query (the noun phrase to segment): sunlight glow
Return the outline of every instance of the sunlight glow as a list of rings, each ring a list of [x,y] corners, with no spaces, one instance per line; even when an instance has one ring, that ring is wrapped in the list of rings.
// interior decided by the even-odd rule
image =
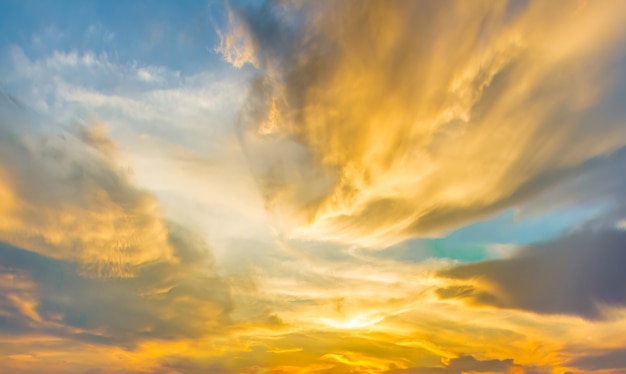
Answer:
[[[346,329],[346,330],[363,328],[367,327],[372,326],[382,321],[386,317],[377,317],[373,318],[367,314],[362,314],[347,320],[336,320],[324,318],[320,320],[324,325],[329,326],[336,329]]]

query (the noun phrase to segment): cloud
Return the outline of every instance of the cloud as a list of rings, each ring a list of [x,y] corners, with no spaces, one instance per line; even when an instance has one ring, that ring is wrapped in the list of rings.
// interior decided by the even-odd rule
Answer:
[[[472,372],[470,373],[503,373],[522,372],[526,373],[528,371],[520,371],[521,367],[513,363],[513,359],[497,360],[499,359],[485,360],[479,360],[471,356],[461,356],[459,357],[448,360],[443,367],[413,368],[391,371],[388,373],[412,373],[416,374],[423,373],[436,374],[434,373],[457,374]]]
[[[212,110],[212,96],[202,97],[203,90],[189,87],[160,91],[151,86],[137,95],[123,89],[118,95],[85,88],[78,82],[71,82],[55,92],[63,95],[73,90],[82,105],[93,109],[89,100],[124,111],[137,102],[141,110],[123,113],[121,122],[86,121],[74,120],[72,104],[60,115],[51,107],[34,110],[29,107],[38,96],[27,95],[21,101],[3,92],[0,101],[0,293],[0,330],[3,361],[9,371],[86,372],[96,367],[107,367],[107,373],[197,371],[231,372],[236,353],[247,348],[231,333],[238,328],[270,329],[281,320],[271,314],[265,321],[258,315],[267,312],[256,310],[233,317],[235,303],[240,302],[246,307],[246,295],[232,296],[230,280],[217,274],[210,249],[205,243],[207,231],[199,231],[198,236],[170,222],[151,188],[160,192],[177,192],[186,197],[194,212],[217,200],[236,217],[232,235],[242,236],[242,215],[250,216],[248,200],[237,201],[238,212],[225,196],[247,188],[252,182],[247,172],[240,178],[240,169],[246,170],[241,158],[223,160],[221,152],[205,154],[168,136],[144,135],[155,147],[123,139],[136,147],[135,152],[144,170],[131,171],[123,167],[128,153],[106,134],[112,128],[136,125],[134,131],[160,115],[151,111],[162,102],[185,102],[180,106],[160,118],[170,131],[187,136],[206,124],[186,120],[204,118]],[[218,214],[201,217],[215,233],[231,228]],[[152,182],[144,188],[135,182],[134,173],[149,173],[143,182]],[[209,129],[230,152],[230,147],[214,126]],[[43,76],[50,71],[38,61],[32,63]],[[185,179],[192,175],[203,183],[190,187]],[[89,69],[78,59],[76,73]],[[256,195],[254,189],[248,189],[243,196]],[[120,73],[120,66],[111,66],[112,73]],[[256,215],[265,216],[260,206]],[[91,70],[98,77],[99,68]],[[70,117],[69,124],[60,119]],[[175,117],[184,122],[180,127]],[[242,180],[248,183],[233,186]]]
[[[568,365],[579,369],[593,371],[597,370],[616,369],[626,369],[626,348],[618,348],[620,349],[608,350],[601,353],[586,355],[582,355],[568,363]]]
[[[241,140],[276,226],[287,235],[384,247],[408,237],[433,235],[520,203],[575,174],[586,160],[609,154],[626,144],[626,134],[621,123],[625,115],[617,88],[624,79],[621,61],[615,51],[626,35],[620,2],[558,4],[554,3],[486,1],[472,7],[463,2],[394,2],[384,1],[312,3],[266,1],[260,6],[232,6],[229,30],[222,33],[221,50],[226,60],[240,67],[246,60],[257,67],[260,73],[240,114]]]
[[[517,213],[517,217],[522,217],[565,208],[590,207],[601,207],[595,217],[582,225],[597,228],[619,226],[621,221],[626,215],[625,195],[626,187],[626,175],[623,168],[626,163],[626,148],[622,148],[610,156],[592,160],[580,166],[578,175],[552,189],[546,191],[520,207]]]
[[[0,67],[0,82],[47,120],[29,120],[40,123],[47,130],[64,128],[84,142],[94,135],[109,137],[117,149],[105,149],[92,142],[88,145],[104,153],[111,153],[121,159],[117,166],[131,165],[134,184],[153,193],[158,200],[160,209],[171,219],[204,234],[214,250],[220,249],[214,242],[226,236],[241,237],[243,220],[247,223],[246,233],[268,231],[263,203],[254,184],[233,127],[234,119],[244,97],[247,74],[233,73],[238,71],[224,63],[225,71],[208,70],[194,74],[134,62],[120,63],[115,57],[95,51],[55,51],[47,55],[33,55],[16,46],[6,50],[9,64]],[[89,125],[74,126],[75,121]]]
[[[194,349],[184,347],[189,340],[206,344],[208,338],[227,335],[233,306],[229,283],[217,274],[211,252],[203,240],[189,231],[165,220],[152,194],[135,186],[128,173],[118,165],[119,157],[116,146],[106,135],[102,124],[90,127],[77,124],[62,130],[12,97],[4,94],[0,99],[0,268],[0,335],[15,344],[3,348],[3,361],[8,370],[19,372],[24,369],[54,372],[85,372],[92,368],[106,366],[112,372],[146,372],[162,366],[160,361],[172,355],[193,356]],[[166,353],[154,353],[166,344]]]
[[[585,355],[596,362],[613,359],[608,348],[624,346],[624,318],[603,321],[604,305],[623,306],[615,287],[624,279],[613,266],[624,261],[619,251],[587,249],[612,240],[603,232],[580,232],[563,246],[587,246],[566,255],[555,242],[528,248],[508,262],[486,263],[467,274],[447,259],[429,259],[426,240],[408,244],[406,257],[343,244],[386,246],[407,237],[432,235],[536,198],[551,202],[548,192],[584,204],[596,197],[620,201],[624,143],[621,46],[624,23],[620,4],[558,4],[520,1],[475,3],[387,2],[276,2],[231,8],[232,29],[222,32],[221,52],[234,66],[250,63],[233,81],[215,71],[188,76],[159,66],[114,63],[118,56],[66,50],[35,58],[16,46],[9,51],[11,68],[0,67],[0,79],[40,115],[8,96],[0,107],[0,358],[10,372],[107,372],[284,372],[377,372],[409,368],[407,372],[532,372],[537,364],[557,371]],[[241,112],[238,133],[248,160],[242,158],[229,115],[240,106],[238,85],[256,68],[259,75]],[[253,183],[257,182],[278,233],[270,233]],[[202,239],[168,222],[173,217],[201,228]],[[87,112],[103,119],[88,125],[64,125]],[[511,231],[498,234],[498,243],[510,243]],[[525,273],[506,273],[519,267],[538,278],[534,284]],[[481,232],[476,247],[494,238]],[[476,302],[509,309],[475,308]],[[544,314],[581,315],[589,320]],[[133,175],[122,166],[132,159]],[[544,303],[546,293],[560,298]],[[211,251],[202,240],[209,236]]]
[[[177,262],[157,262],[140,267],[133,278],[113,279],[84,278],[72,262],[57,260],[5,244],[0,242],[0,271],[2,294],[0,301],[0,329],[5,334],[16,336],[30,335],[41,336],[52,336],[92,344],[112,345],[130,348],[144,341],[198,338],[221,331],[229,324],[228,315],[232,306],[227,284],[215,274],[210,253],[201,242],[180,228],[171,227],[169,241],[175,249]]]
[[[170,340],[203,337],[221,330],[228,324],[232,303],[228,286],[215,272],[210,250],[202,240],[188,231],[165,220],[153,195],[135,186],[126,172],[119,166],[116,146],[108,139],[102,126],[89,127],[76,125],[65,131],[59,129],[6,93],[0,100],[0,286],[0,330],[9,335],[53,336],[87,343],[131,347],[147,339]]]
[[[621,266],[626,260],[626,232],[617,230],[584,230],[550,242],[527,247],[511,258],[458,266],[439,272],[440,276],[456,281],[454,285],[437,289],[437,294],[444,299],[462,299],[472,303],[531,311],[537,313],[574,315],[589,319],[603,319],[603,306],[620,307],[626,306],[626,277]]]
[[[155,131],[154,127],[170,127],[174,124],[187,127],[200,121],[205,127],[209,116],[213,125],[222,125],[231,106],[238,106],[242,96],[239,86],[244,77],[234,76],[228,72],[205,72],[189,75],[160,66],[141,65],[136,62],[128,63],[119,63],[105,52],[83,51],[53,51],[47,55],[34,57],[17,46],[12,46],[4,52],[9,63],[0,68],[0,79],[4,87],[28,102],[30,106],[59,118],[74,117],[78,114],[97,114],[100,118],[133,121],[130,125],[134,130]],[[177,133],[172,131],[167,133],[171,137]]]
[[[116,149],[98,127],[89,129],[78,126],[71,132],[50,130],[48,121],[5,98],[0,101],[0,171],[2,178],[0,189],[3,203],[0,212],[0,240],[35,251],[51,257],[73,261],[82,264],[86,274],[93,276],[118,277],[131,276],[133,267],[147,262],[165,260],[171,257],[171,246],[168,240],[167,228],[152,195],[133,186],[127,174],[115,164],[115,158],[110,158]]]

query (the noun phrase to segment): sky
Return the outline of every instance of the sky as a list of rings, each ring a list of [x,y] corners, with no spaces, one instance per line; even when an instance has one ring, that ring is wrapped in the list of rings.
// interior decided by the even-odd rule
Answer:
[[[511,373],[626,373],[626,2],[619,0],[422,0],[272,0],[188,1],[4,0],[0,2],[0,373],[308,374]]]

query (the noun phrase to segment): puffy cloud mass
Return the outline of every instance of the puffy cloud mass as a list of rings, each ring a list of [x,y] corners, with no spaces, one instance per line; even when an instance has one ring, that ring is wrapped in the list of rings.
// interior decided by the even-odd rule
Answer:
[[[626,35],[624,3],[617,1],[556,3],[539,1],[423,2],[382,1],[290,2],[267,1],[261,6],[232,6],[229,29],[224,32],[219,50],[235,67],[250,62],[260,71],[240,116],[241,140],[277,227],[289,236],[327,239],[381,247],[408,237],[433,235],[523,201],[575,173],[588,160],[609,154],[626,144],[626,130],[620,121],[623,115],[619,50]]]

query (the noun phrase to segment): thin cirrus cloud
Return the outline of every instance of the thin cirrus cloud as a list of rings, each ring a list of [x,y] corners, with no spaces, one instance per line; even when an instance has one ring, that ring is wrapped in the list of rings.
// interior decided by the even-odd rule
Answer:
[[[240,116],[241,140],[275,223],[287,235],[383,247],[408,237],[433,235],[522,202],[577,172],[579,166],[589,159],[610,154],[624,145],[626,136],[618,118],[623,114],[617,82],[624,82],[618,50],[626,35],[620,2],[568,3],[486,1],[470,5],[463,2],[396,2],[370,1],[363,3],[290,3],[266,2],[259,6],[232,6],[229,29],[223,32],[219,51],[235,66],[251,63],[260,71]],[[582,142],[584,147],[571,147]]]
[[[88,135],[92,138],[105,130],[115,143],[116,156],[126,164],[132,165],[132,174],[137,184],[155,194],[163,214],[189,226],[189,221],[199,222],[204,232],[211,231],[212,239],[232,231],[241,232],[242,215],[262,221],[264,216],[262,209],[249,215],[250,205],[262,205],[256,190],[247,186],[255,184],[248,172],[231,125],[244,92],[241,88],[246,76],[219,75],[214,70],[188,75],[159,66],[149,66],[120,62],[105,53],[92,52],[57,51],[45,56],[34,56],[26,53],[26,49],[14,46],[7,50],[8,66],[0,70],[0,76],[9,89],[41,114],[54,120],[41,121],[44,129],[68,128],[78,136]],[[71,124],[75,122],[102,124],[85,131]],[[223,223],[234,221],[232,229],[216,228],[212,221]]]

